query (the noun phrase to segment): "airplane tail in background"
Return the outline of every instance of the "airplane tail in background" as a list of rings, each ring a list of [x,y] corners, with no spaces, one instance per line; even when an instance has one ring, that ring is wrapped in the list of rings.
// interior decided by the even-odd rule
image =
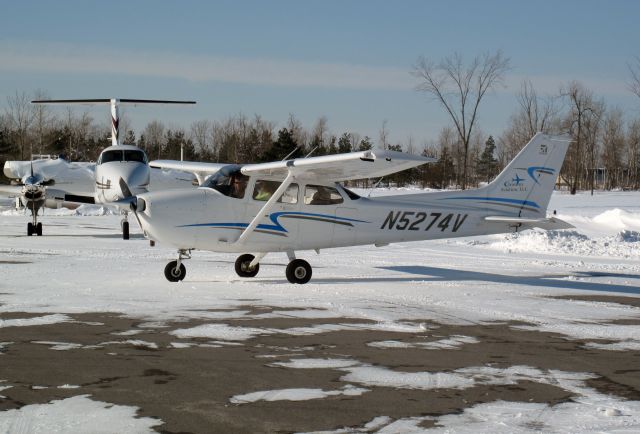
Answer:
[[[483,199],[488,204],[496,205],[495,208],[518,210],[520,217],[545,217],[547,207],[571,140],[568,136],[553,136],[537,133],[497,177],[488,185],[477,192],[487,196]]]

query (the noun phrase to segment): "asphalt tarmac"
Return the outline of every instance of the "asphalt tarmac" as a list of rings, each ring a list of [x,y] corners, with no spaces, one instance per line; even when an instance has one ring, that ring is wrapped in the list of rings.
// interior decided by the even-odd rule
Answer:
[[[364,386],[371,391],[358,396],[339,395],[304,401],[259,401],[243,404],[233,404],[230,397],[256,391],[295,388],[339,389],[348,384],[340,379],[345,374],[335,369],[295,369],[273,366],[274,362],[302,358],[353,359],[365,364],[406,372],[442,372],[467,367],[489,366],[503,368],[521,364],[541,369],[594,373],[597,377],[587,381],[587,385],[601,392],[640,401],[640,351],[608,351],[586,348],[580,340],[569,340],[561,335],[514,329],[512,324],[449,326],[424,322],[428,326],[423,333],[405,333],[357,329],[296,336],[277,332],[278,329],[325,324],[364,323],[362,319],[336,318],[327,319],[281,318],[194,320],[167,323],[162,327],[141,320],[108,313],[70,315],[74,321],[47,325],[12,327],[0,327],[0,378],[14,387],[1,391],[0,410],[15,409],[27,405],[87,394],[94,400],[139,407],[138,416],[158,418],[165,422],[156,429],[164,433],[255,432],[302,432],[362,426],[379,415],[393,418],[458,413],[474,405],[498,400],[555,404],[572,400],[572,393],[560,387],[527,380],[507,385],[478,385],[464,389],[443,389],[421,390],[388,387]],[[169,334],[172,330],[197,326],[205,323],[270,329],[271,333],[235,343],[214,343],[208,338],[180,339]],[[454,335],[475,337],[479,342],[452,349],[378,348],[366,344],[376,341],[432,341]],[[639,306],[638,298],[609,296],[603,297],[591,296],[587,299]],[[248,300],[243,308],[254,313],[284,312],[282,308],[252,305]],[[44,314],[14,312],[0,314],[2,320],[40,316]],[[78,344],[57,349],[56,343]],[[188,347],[175,348],[175,342],[187,343]],[[78,385],[72,389],[60,389],[59,385]],[[423,427],[433,425],[433,421],[425,421]]]

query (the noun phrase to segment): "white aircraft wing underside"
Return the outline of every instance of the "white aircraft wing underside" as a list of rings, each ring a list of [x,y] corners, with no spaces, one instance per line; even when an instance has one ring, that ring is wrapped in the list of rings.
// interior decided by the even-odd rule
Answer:
[[[195,162],[174,160],[154,160],[149,163],[150,167],[153,168],[176,170],[194,173],[211,174],[216,173],[221,168],[228,164],[218,163]]]
[[[148,164],[152,168],[167,170],[175,170],[194,174],[201,186],[207,177],[214,174],[228,164],[218,163],[197,162],[173,160],[154,160]]]
[[[245,165],[240,169],[244,175],[258,175],[285,179],[290,169],[296,178],[315,179],[330,182],[336,182],[359,179],[381,177],[424,164],[435,161],[435,159],[394,151],[373,150],[367,151],[322,156],[289,160],[285,161]]]

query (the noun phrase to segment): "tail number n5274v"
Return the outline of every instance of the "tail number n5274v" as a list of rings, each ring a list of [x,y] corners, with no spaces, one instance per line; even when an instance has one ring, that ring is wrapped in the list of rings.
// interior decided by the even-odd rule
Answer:
[[[425,212],[401,211],[390,211],[383,223],[380,229],[389,229],[417,231],[422,230],[427,231],[433,228],[444,231],[450,227],[452,232],[457,232],[464,222],[468,215],[466,214],[446,214],[434,212],[429,214]]]

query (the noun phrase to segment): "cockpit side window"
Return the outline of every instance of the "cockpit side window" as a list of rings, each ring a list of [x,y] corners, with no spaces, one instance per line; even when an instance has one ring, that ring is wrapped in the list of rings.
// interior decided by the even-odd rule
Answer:
[[[147,162],[147,158],[144,152],[140,150],[125,150],[124,153],[124,160],[130,162],[136,162],[145,163]]]
[[[109,151],[106,151],[102,153],[100,159],[99,164],[102,164],[115,161],[122,161],[122,151],[120,150],[113,150]]]
[[[226,166],[221,169],[215,174],[210,177],[202,186],[205,187],[214,189],[227,196],[240,199],[244,197],[249,177],[241,173],[239,166]]]
[[[268,201],[281,184],[281,181],[261,180],[256,180],[254,190],[252,197],[254,200],[261,201]],[[299,188],[297,183],[291,183],[286,190],[278,200],[279,203],[296,204]]]

